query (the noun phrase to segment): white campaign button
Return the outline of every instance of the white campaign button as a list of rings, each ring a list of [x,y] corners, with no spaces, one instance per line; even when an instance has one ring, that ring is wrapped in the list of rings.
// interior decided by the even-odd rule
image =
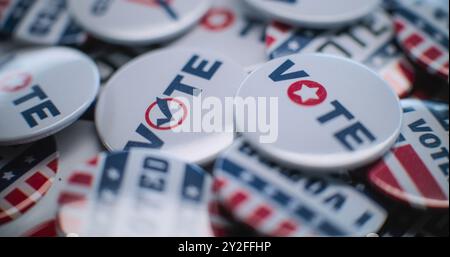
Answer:
[[[95,36],[108,42],[120,44],[133,45],[160,43],[172,39],[186,31],[197,23],[207,11],[210,6],[210,0],[134,0],[122,1],[100,0],[92,0],[88,1],[70,1],[69,6],[71,12],[75,18],[84,28]]]
[[[203,18],[201,22],[196,29],[176,41],[173,45],[181,47],[194,47],[210,49],[226,55],[245,67],[250,70],[260,64],[266,62],[264,38],[265,31],[265,27],[263,22],[247,17],[245,11],[242,0],[213,0],[213,6],[210,10]]]
[[[364,1],[356,0],[292,0],[288,1],[282,0],[245,0],[250,6],[267,16],[291,25],[308,27],[313,28],[328,28],[341,26],[355,21],[367,15],[376,9],[380,5],[381,1],[377,0],[368,0]]]
[[[383,192],[396,199],[418,208],[432,208],[449,209],[449,187],[448,183],[449,171],[449,135],[448,131],[449,121],[449,109],[448,104],[442,103],[408,99],[401,101],[404,113],[403,124],[400,136],[395,146],[382,160],[370,167],[368,175],[369,181]]]
[[[95,99],[99,86],[99,73],[94,63],[86,56],[78,51],[67,48],[58,47],[56,48],[35,48],[18,51],[0,58],[0,115],[4,122],[0,122],[0,145],[7,145],[20,144],[35,141],[57,132],[71,124],[79,118]]]
[[[87,35],[71,18],[67,10],[67,0],[10,0],[0,3],[0,33],[11,36],[15,39],[21,41],[35,44],[54,45],[58,44],[63,45],[78,45],[83,43],[87,40]]]
[[[217,160],[214,172],[214,189],[217,193],[218,201],[238,219],[264,235],[269,236],[364,236],[378,231],[384,223],[387,216],[385,211],[377,204],[367,196],[343,182],[326,176],[317,176],[300,171],[289,169],[263,157],[252,147],[243,140],[239,139]]]
[[[220,130],[204,130],[203,123],[207,110],[201,108],[201,101],[212,101],[224,106],[227,97],[233,98],[245,76],[245,72],[242,67],[226,58],[204,51],[173,49],[148,53],[134,60],[118,71],[108,83],[100,95],[96,111],[96,123],[101,139],[109,150],[121,150],[136,147],[161,149],[185,160],[198,163],[205,163],[210,161],[221,151],[231,144],[234,138],[234,126],[231,109],[231,117],[218,117],[222,122]]]
[[[311,169],[336,171],[342,169],[350,169],[362,166],[381,157],[395,142],[400,132],[402,115],[398,97],[388,85],[375,73],[364,66],[348,59],[320,54],[299,54],[273,60],[252,73],[243,83],[237,96],[244,98],[253,97],[275,97],[279,103],[278,137],[272,142],[261,141],[265,133],[246,130],[245,121],[238,117],[246,111],[239,104],[236,108],[237,128],[249,142],[270,157],[278,160],[289,166]],[[262,122],[258,117],[257,122]]]
[[[66,181],[64,189],[59,200],[60,206],[57,218],[60,230],[64,235],[75,234],[79,236],[212,236],[208,213],[208,205],[211,187],[211,178],[206,172],[196,165],[188,164],[178,159],[157,151],[141,149],[128,152],[104,153],[73,170]]]

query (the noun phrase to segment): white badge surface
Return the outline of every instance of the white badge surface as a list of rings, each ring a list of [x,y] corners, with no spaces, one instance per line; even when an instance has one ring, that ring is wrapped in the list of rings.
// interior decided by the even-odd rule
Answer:
[[[376,74],[360,64],[343,58],[319,54],[300,54],[281,58],[271,61],[252,73],[244,82],[238,94],[239,97],[276,97],[279,102],[279,136],[271,143],[264,143],[260,140],[264,133],[247,131],[238,119],[237,126],[239,131],[243,131],[244,138],[267,155],[280,161],[286,165],[308,169],[325,170],[334,170],[355,168],[375,160],[383,155],[394,143],[400,132],[402,114],[398,98],[391,88]],[[244,112],[242,108],[237,107],[237,114]]]
[[[57,132],[76,121],[92,103],[96,97],[100,82],[98,69],[92,61],[85,55],[73,49],[59,47],[55,48],[38,48],[22,50],[0,57],[0,115],[5,122],[0,123],[0,145],[9,145],[25,143],[35,141]]]

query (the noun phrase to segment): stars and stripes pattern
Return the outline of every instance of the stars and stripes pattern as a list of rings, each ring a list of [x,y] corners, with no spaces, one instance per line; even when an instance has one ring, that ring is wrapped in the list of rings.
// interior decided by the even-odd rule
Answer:
[[[218,170],[215,178],[214,187],[219,191],[220,201],[221,205],[227,208],[236,218],[257,231],[268,236],[284,237],[289,236],[293,237],[334,236],[343,236],[353,234],[348,229],[335,223],[325,215],[323,215],[306,203],[294,198],[282,188],[278,188],[267,181],[261,176],[254,174],[230,160],[223,159],[218,161],[221,163],[222,168]]]
[[[56,149],[56,143],[52,137],[28,145],[16,147],[6,147],[0,148],[0,224],[12,221],[28,211],[31,208],[47,193],[51,186],[58,170],[58,153]]]
[[[236,220],[250,227],[262,235],[275,236],[364,236],[368,233],[377,231],[386,220],[386,212],[379,206],[362,193],[343,183],[330,178],[312,176],[293,170],[281,167],[259,155],[256,150],[244,141],[238,140],[228,151],[219,158],[214,169],[214,189],[219,205],[224,207],[232,216]],[[336,196],[341,199],[337,205]],[[322,188],[317,191],[311,188]]]
[[[278,215],[277,208],[265,203],[264,199],[259,198],[257,193],[251,192],[243,189],[243,187],[234,187],[232,179],[227,178],[224,176],[217,176],[214,182],[216,187],[220,191],[221,197],[220,203],[217,206],[223,205],[240,220],[262,234],[270,236],[307,236],[307,229],[300,230],[300,222],[291,219],[285,215]],[[219,226],[223,233],[226,228],[223,225],[230,225],[226,223]]]
[[[431,155],[427,148],[419,143],[419,136],[404,128],[410,125],[409,123],[404,125],[403,132],[392,150],[384,158],[369,169],[369,181],[381,190],[394,198],[418,208],[424,209],[433,208],[449,208],[448,170],[446,176],[439,166],[439,161],[432,158],[426,158]],[[441,147],[448,149],[448,104],[445,110],[429,110],[425,107],[421,107],[421,110],[406,108],[405,115],[415,115],[419,112],[426,120],[435,119],[429,124],[433,126],[434,132],[441,137],[442,143],[447,145]],[[447,153],[447,166],[448,164],[448,151]],[[446,160],[440,158],[441,162]],[[420,117],[415,119],[420,121]]]
[[[4,34],[19,38],[19,39],[31,41],[37,43],[71,45],[84,43],[87,39],[87,34],[71,19],[67,9],[67,0],[10,0],[3,6],[0,5],[0,31]],[[40,20],[40,24],[50,25],[44,29],[34,26],[37,24],[36,20],[39,16]],[[57,16],[53,13],[49,16],[48,11],[58,11]],[[56,17],[54,21],[50,17]]]
[[[351,39],[353,31],[365,31],[368,22],[373,22],[372,20],[364,21],[355,26],[338,30],[314,30],[294,28],[278,22],[274,22],[268,26],[266,34],[266,48],[270,59],[272,59],[292,54],[299,53],[324,52],[326,46],[337,49],[335,54],[341,55],[362,63],[376,71],[384,78],[400,97],[406,97],[412,90],[415,79],[414,68],[401,53],[395,44],[391,26],[388,25],[384,15],[380,14],[374,18],[379,20],[378,22],[386,27],[379,26],[386,29],[380,34],[379,39],[384,41],[375,47],[366,45],[364,50],[355,55],[347,49],[351,47],[352,41],[341,36],[348,35]]]
[[[426,68],[430,73],[439,75],[448,80],[449,73],[448,28],[438,26],[439,22],[434,23],[429,19],[444,19],[448,21],[448,14],[437,17],[435,10],[430,12],[429,8],[423,8],[423,6],[407,6],[400,4],[396,7],[396,14],[394,17],[395,26],[398,40],[405,51],[410,57],[420,65]]]

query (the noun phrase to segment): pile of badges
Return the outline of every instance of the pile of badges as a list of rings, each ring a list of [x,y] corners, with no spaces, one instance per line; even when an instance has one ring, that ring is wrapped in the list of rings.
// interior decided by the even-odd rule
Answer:
[[[449,6],[446,0],[169,0],[0,0],[0,236],[155,236],[207,237],[212,236],[348,237],[385,236],[449,236],[449,100]],[[222,117],[216,106],[225,109]]]

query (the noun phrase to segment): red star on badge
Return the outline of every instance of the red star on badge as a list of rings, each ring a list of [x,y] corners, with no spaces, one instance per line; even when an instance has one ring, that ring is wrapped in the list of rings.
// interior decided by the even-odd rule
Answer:
[[[295,103],[302,106],[314,106],[318,105],[322,103],[326,100],[327,96],[327,92],[324,86],[314,81],[303,80],[294,83],[289,87],[288,91],[288,95],[291,100]]]

